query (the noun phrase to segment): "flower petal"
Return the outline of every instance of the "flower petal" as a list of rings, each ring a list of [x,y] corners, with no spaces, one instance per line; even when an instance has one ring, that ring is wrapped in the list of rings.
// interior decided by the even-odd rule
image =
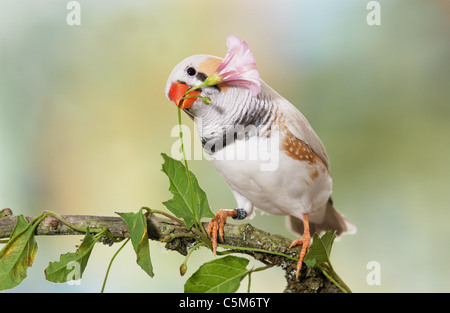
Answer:
[[[220,82],[232,85],[242,85],[250,89],[254,97],[260,92],[260,82],[259,73],[256,67],[255,59],[246,42],[240,39],[236,36],[232,35],[227,38],[227,42],[228,50],[224,60],[219,66],[216,72],[221,78]]]

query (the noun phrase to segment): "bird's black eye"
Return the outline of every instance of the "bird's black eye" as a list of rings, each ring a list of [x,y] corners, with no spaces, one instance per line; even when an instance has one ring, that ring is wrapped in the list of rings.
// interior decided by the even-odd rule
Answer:
[[[197,72],[196,71],[193,67],[189,67],[187,70],[187,74],[190,76],[195,76]]]

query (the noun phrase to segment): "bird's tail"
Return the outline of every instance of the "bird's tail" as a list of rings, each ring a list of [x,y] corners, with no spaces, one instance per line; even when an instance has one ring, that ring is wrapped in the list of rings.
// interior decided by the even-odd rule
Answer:
[[[331,197],[326,204],[324,219],[320,223],[309,220],[309,224],[311,236],[315,233],[320,235],[328,230],[335,230],[338,238],[345,234],[356,234],[356,227],[345,217],[341,214],[334,208],[333,203]],[[303,234],[304,228],[302,219],[293,216],[289,216],[286,218],[286,222],[288,229],[295,233],[299,234]]]

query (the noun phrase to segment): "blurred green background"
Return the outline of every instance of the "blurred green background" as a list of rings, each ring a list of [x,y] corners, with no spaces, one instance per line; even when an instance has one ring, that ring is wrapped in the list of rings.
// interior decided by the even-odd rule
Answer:
[[[15,214],[38,215],[45,209],[64,214],[114,215],[118,212],[136,212],[142,205],[163,210],[162,202],[170,198],[168,178],[161,172],[161,152],[169,153],[177,138],[171,137],[171,130],[177,123],[176,107],[165,97],[164,88],[172,68],[185,57],[199,53],[225,56],[226,36],[234,34],[247,41],[255,56],[262,79],[301,110],[324,142],[330,157],[336,207],[357,225],[357,235],[345,237],[334,245],[331,257],[336,270],[354,292],[450,292],[449,196],[450,186],[450,6],[448,1],[381,0],[381,26],[369,26],[366,22],[368,1],[355,0],[255,1],[93,1],[81,0],[81,26],[68,26],[66,1],[34,1],[0,0],[0,208],[10,207]],[[185,280],[206,260],[212,260],[212,254],[204,248],[192,255],[185,278],[179,276],[178,268],[185,258],[175,252],[166,252],[163,245],[152,241],[150,245],[155,277],[151,279],[137,266],[131,244],[124,249],[113,265],[105,292],[182,292]],[[45,281],[43,271],[48,263],[58,259],[60,254],[74,250],[82,237],[37,237],[39,248],[35,263],[28,271],[28,278],[11,292],[99,292],[108,262],[118,247],[96,245],[80,285],[56,284]],[[214,210],[235,207],[234,198],[226,185],[207,160],[189,161]],[[278,268],[252,275],[253,292],[281,292],[285,286],[283,272]],[[284,218],[259,214],[251,222],[254,226],[295,239],[284,227]],[[367,284],[367,263],[376,260],[381,266],[381,285]],[[239,291],[246,292],[246,278]],[[184,116],[184,122],[192,128],[192,122]]]

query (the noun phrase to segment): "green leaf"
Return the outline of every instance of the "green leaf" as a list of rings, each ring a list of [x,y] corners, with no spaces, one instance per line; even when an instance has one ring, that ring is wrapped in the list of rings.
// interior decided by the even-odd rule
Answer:
[[[146,218],[142,212],[142,208],[136,213],[118,213],[121,217],[126,223],[130,232],[131,241],[137,257],[136,263],[151,277],[154,277],[153,269],[150,257],[150,252],[148,235],[147,230],[147,222]]]
[[[340,289],[344,292],[351,292],[350,288],[344,283],[334,270],[331,264],[330,259],[330,255],[333,243],[336,237],[336,233],[332,230],[328,230],[325,234],[320,237],[316,234],[314,236],[313,241],[304,259],[305,264],[311,267],[315,267],[321,270],[324,275],[331,281]],[[328,266],[324,266],[326,262]]]
[[[59,261],[51,262],[48,266],[44,271],[46,279],[49,281],[57,283],[63,283],[68,282],[72,280],[77,280],[82,278],[82,275],[87,265],[90,255],[95,244],[102,236],[93,237],[87,232],[81,244],[75,253],[68,253],[61,255]]]
[[[9,241],[5,245],[0,252],[0,290],[3,290],[13,288],[20,284],[27,277],[27,268],[32,266],[38,249],[38,245],[34,237],[34,232],[38,224],[45,218],[44,213],[29,223],[22,214],[17,217],[17,222]]]
[[[248,259],[232,256],[226,256],[226,257],[214,260],[203,264],[185,283],[184,290],[187,293],[233,293],[239,288],[241,279],[249,272],[246,268],[249,262]]]
[[[199,186],[198,182],[194,174],[189,171],[190,181],[191,179],[193,200],[192,202],[189,180],[187,175],[185,166],[179,161],[171,158],[162,152],[162,156],[164,159],[164,163],[162,167],[163,172],[169,177],[170,183],[169,191],[173,194],[174,198],[163,203],[172,213],[178,217],[183,219],[188,229],[194,225],[197,219],[198,224],[203,217],[214,217],[209,205],[206,194]]]
[[[305,257],[304,262],[309,266],[315,266],[317,265],[322,266],[323,263],[326,263],[332,268],[330,260],[330,256],[331,250],[334,240],[336,236],[335,231],[330,230],[320,237],[316,234],[314,235],[313,240],[308,252]]]

